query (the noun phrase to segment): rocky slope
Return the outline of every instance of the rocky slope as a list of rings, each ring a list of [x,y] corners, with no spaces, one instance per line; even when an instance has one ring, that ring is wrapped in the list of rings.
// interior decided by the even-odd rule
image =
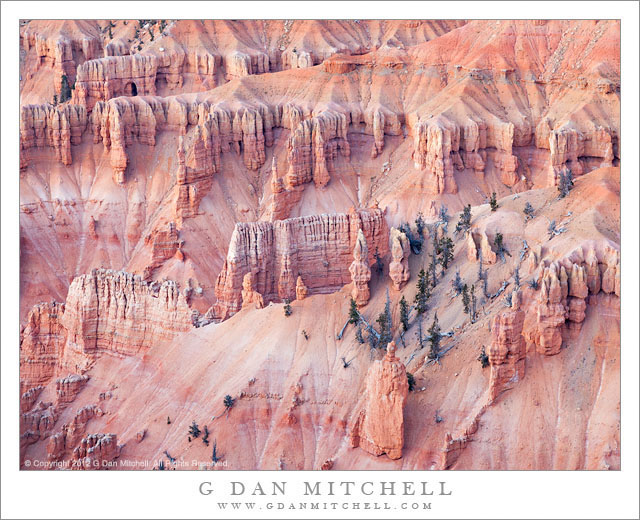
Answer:
[[[614,21],[106,21],[30,21],[22,25],[20,146],[21,212],[21,455],[102,465],[122,459],[177,457],[210,461],[210,446],[185,440],[190,421],[207,425],[232,469],[431,469],[619,468],[619,306],[621,290],[619,216],[619,23]],[[400,336],[399,299],[413,304],[419,270],[428,270],[436,238],[446,235],[454,241],[453,261],[431,292],[423,335],[437,313],[443,333],[441,362],[431,361],[415,336],[420,324],[412,310],[409,330]],[[351,296],[368,324],[374,325],[389,293],[396,347],[371,349],[357,339],[368,326],[346,324]],[[476,298],[476,317],[470,320],[451,284],[457,270]],[[470,232],[454,233],[455,220],[468,203],[472,214]],[[415,247],[418,211],[428,224],[422,249]],[[561,199],[557,188],[571,171],[574,188]],[[451,222],[437,224],[442,203],[447,206]],[[408,393],[406,371],[414,375],[416,388]],[[495,191],[498,209],[492,212],[487,202]],[[487,367],[476,361],[484,344]],[[236,399],[230,409],[222,404],[226,394]],[[533,208],[532,219],[522,213],[527,201]]]

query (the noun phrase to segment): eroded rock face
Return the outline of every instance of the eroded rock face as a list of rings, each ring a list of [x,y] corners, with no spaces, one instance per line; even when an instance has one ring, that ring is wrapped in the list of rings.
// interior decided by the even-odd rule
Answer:
[[[592,243],[577,248],[564,258],[543,268],[540,277],[540,290],[536,304],[536,330],[527,334],[534,343],[539,354],[552,355],[559,353],[562,346],[562,333],[566,320],[578,328],[586,317],[587,305],[590,299],[601,292],[619,298],[620,286],[620,251],[607,244]]]
[[[139,54],[120,56],[112,56],[86,61],[77,68],[76,86],[73,94],[75,102],[86,106],[87,110],[91,111],[97,101],[106,101],[112,98],[121,96],[156,95],[155,87],[158,64],[158,60],[153,56],[146,56]]]
[[[481,258],[483,264],[491,265],[496,263],[497,259],[497,255],[493,250],[489,242],[489,238],[485,232],[480,230],[473,230],[467,234],[467,257],[469,261],[475,261]]]
[[[60,362],[61,355],[66,336],[66,330],[60,322],[65,308],[64,304],[53,302],[49,304],[41,304],[34,306],[29,313],[26,326],[21,335],[20,352],[20,371],[21,387],[23,392],[47,383],[54,375]]]
[[[29,161],[30,149],[54,148],[55,159],[66,165],[72,164],[72,145],[80,144],[87,127],[88,119],[86,109],[82,106],[70,104],[66,104],[58,107],[50,105],[29,105],[21,107],[20,118],[20,161],[21,169],[27,168]]]
[[[114,461],[120,455],[121,447],[117,442],[117,436],[114,434],[100,434],[88,434],[73,451],[73,459],[80,462],[83,469],[103,469],[108,468],[109,463]]]
[[[537,351],[541,354],[548,355],[553,355],[558,353],[562,346],[562,331],[561,327],[564,325],[566,317],[566,311],[563,301],[562,289],[555,264],[552,264],[549,268],[545,269],[541,283],[540,294],[538,300],[537,318],[538,330],[538,334],[536,340]]]
[[[489,399],[493,401],[506,389],[523,378],[525,374],[525,367],[526,347],[525,340],[522,334],[525,316],[524,311],[520,309],[518,293],[512,295],[512,305],[511,309],[495,316],[491,322],[492,342],[487,352],[491,369]]]
[[[263,296],[265,304],[274,301],[292,300],[296,298],[296,273],[303,278],[309,294],[328,293],[334,292],[352,281],[349,267],[353,260],[353,252],[360,228],[369,246],[369,253],[362,260],[370,266],[374,261],[373,252],[377,247],[380,255],[384,256],[388,249],[388,230],[382,211],[378,209],[367,209],[344,214],[324,215],[301,217],[272,222],[237,223],[233,233],[225,263],[216,283],[215,293],[218,300],[215,306],[217,317],[224,319],[241,309],[242,280],[248,272],[254,273],[255,281],[253,288]]]
[[[76,414],[70,422],[62,425],[60,431],[50,436],[47,445],[47,456],[49,460],[58,461],[72,454],[80,442],[86,431],[88,423],[94,418],[103,414],[103,411],[94,404],[83,407],[77,410]]]
[[[294,129],[292,125],[292,133],[287,144],[289,168],[286,177],[286,184],[290,188],[313,181],[317,187],[321,188],[327,185],[334,169],[333,162],[337,157],[339,151],[347,158],[350,154],[350,149],[347,137],[348,117],[344,114],[332,111],[326,111],[317,116],[300,122]]]
[[[405,286],[410,277],[410,272],[408,262],[408,258],[410,254],[410,246],[409,241],[405,234],[393,227],[390,233],[390,247],[393,260],[389,263],[389,275],[393,283],[393,287],[399,291]]]
[[[63,405],[68,404],[74,401],[77,395],[89,379],[89,376],[85,375],[74,374],[57,380],[56,383],[56,389],[58,404]]]
[[[368,247],[364,234],[359,229],[357,239],[354,247],[353,254],[354,259],[349,269],[351,276],[353,286],[352,293],[352,297],[358,306],[363,306],[367,304],[370,296],[369,283],[371,276],[371,271],[368,262]]]
[[[103,352],[119,355],[134,355],[143,349],[149,348],[155,341],[172,339],[176,333],[191,329],[191,312],[174,281],[149,284],[136,275],[120,271],[96,269],[89,274],[75,278],[69,289],[62,324],[69,333],[65,353],[70,363],[75,355],[91,357]]]
[[[397,459],[402,457],[402,450],[404,443],[404,421],[403,412],[409,390],[405,366],[395,355],[396,347],[392,341],[388,346],[386,356],[381,360],[375,361],[370,368],[367,376],[363,407],[356,417],[355,423],[350,433],[351,447],[359,447],[376,456],[386,453],[389,458]]]
[[[254,277],[253,273],[247,273],[243,278],[242,301],[242,308],[264,308],[264,301],[262,295],[258,292],[254,290],[253,285],[253,281]]]
[[[179,239],[179,232],[174,222],[170,222],[164,229],[156,229],[145,238],[145,244],[151,244],[151,261],[144,271],[144,279],[148,280],[152,277],[154,270],[162,266],[164,262],[178,255],[181,249],[182,243]]]
[[[189,330],[192,326],[190,309],[173,281],[147,283],[139,276],[119,271],[96,269],[89,274],[76,277],[71,284],[65,304],[56,303],[36,305],[30,312],[28,322],[21,335],[20,356],[20,373],[23,392],[50,381],[53,376],[69,371],[78,373],[87,369],[95,358],[103,353],[119,356],[132,355],[151,347],[159,341],[172,339],[177,333]],[[59,390],[62,401],[75,392],[77,384],[82,384],[82,375],[77,381],[61,380]]]
[[[298,300],[302,300],[306,298],[308,294],[308,289],[304,283],[302,277],[298,276],[296,283],[296,299]]]

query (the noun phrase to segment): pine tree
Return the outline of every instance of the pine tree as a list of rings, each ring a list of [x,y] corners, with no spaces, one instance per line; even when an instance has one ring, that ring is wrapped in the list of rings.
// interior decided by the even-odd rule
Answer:
[[[376,269],[379,274],[382,274],[384,269],[384,264],[378,252],[378,248],[376,248],[375,253],[375,263]]]
[[[415,386],[415,378],[412,373],[408,372],[407,371],[408,388],[410,392],[414,390]]]
[[[489,359],[485,351],[485,348],[483,344],[481,351],[481,352],[477,360],[480,361],[482,368],[486,368],[489,364]]]
[[[475,285],[473,285],[472,284],[470,294],[471,292],[471,304],[470,308],[471,318],[471,322],[474,323],[476,319],[477,314],[476,310],[477,306],[477,300],[475,294]]]
[[[566,174],[564,172],[560,172],[559,176],[558,183],[559,198],[564,198],[568,195],[570,190],[574,187],[573,179],[573,175],[570,169]]]
[[[434,248],[434,252],[432,254],[431,262],[429,265],[429,273],[430,277],[431,287],[435,288],[437,284],[437,263],[438,263],[436,254],[436,250]]]
[[[388,290],[387,289],[387,293],[384,311],[381,313],[376,321],[380,327],[380,337],[378,343],[378,348],[385,348],[392,339],[392,321],[390,307],[390,302]]]
[[[207,426],[206,425],[204,426],[203,443],[207,446],[209,445],[209,441],[208,439],[209,435],[209,431]]]
[[[197,424],[194,420],[189,428],[189,434],[194,438],[198,438],[201,432]]]
[[[470,300],[467,283],[463,285],[462,294],[462,299],[464,312],[465,314],[469,314],[470,310]]]
[[[429,297],[428,292],[428,284],[427,276],[423,268],[418,274],[417,291],[415,298],[415,305],[416,311],[419,316],[423,314],[427,311],[427,302]]]
[[[61,82],[60,99],[60,103],[63,103],[70,99],[71,99],[71,88],[69,84],[68,79],[66,75],[62,75]]]
[[[463,210],[461,214],[458,222],[456,226],[455,232],[456,234],[462,232],[467,233],[471,226],[471,206],[469,203]]]
[[[438,222],[442,224],[446,227],[446,225],[449,221],[450,217],[448,214],[448,209],[445,205],[441,203],[441,204],[438,215]]]
[[[110,25],[109,30],[109,39],[112,40],[113,38],[112,29]]]
[[[462,291],[463,287],[463,285],[459,270],[456,270],[455,278],[451,281],[456,296],[460,295]]]
[[[359,323],[360,319],[360,314],[357,307],[356,301],[355,301],[352,297],[350,301],[349,318],[349,323],[351,324],[355,324]]]
[[[285,299],[284,302],[284,313],[287,317],[291,315],[292,313],[292,309],[290,303],[291,302],[287,299]]]
[[[57,106],[58,102],[58,98],[57,95],[54,94],[53,99],[53,105],[56,106]]]
[[[408,305],[404,296],[404,294],[399,302],[400,312],[400,320],[402,327],[403,332],[407,331],[409,327],[409,319],[408,315],[409,313],[408,309]]]
[[[453,261],[454,256],[453,252],[454,246],[452,239],[449,237],[443,237],[440,242],[439,249],[441,255],[440,260],[443,270],[443,275],[449,265],[449,263]]]
[[[154,39],[154,34],[151,28],[149,29],[150,39],[152,42]]]
[[[514,272],[514,279],[515,287],[518,288],[520,287],[521,283],[521,281],[519,273],[519,266],[516,266]]]
[[[491,212],[495,212],[499,207],[499,206],[496,199],[496,194],[497,193],[493,192],[490,199],[490,204]]]
[[[429,359],[437,359],[439,355],[441,335],[440,337],[440,327],[438,321],[437,313],[435,313],[433,323],[428,331],[430,336],[429,341],[431,346],[428,355]]]
[[[526,217],[525,216],[525,221],[527,221],[534,218],[534,211],[535,211],[532,205],[528,202],[525,205],[525,206],[523,211]]]
[[[223,400],[223,403],[227,412],[232,408],[234,404],[234,400],[231,395],[226,394]]]
[[[496,235],[494,239],[494,246],[496,247],[498,256],[503,260],[503,263],[505,260],[504,255],[507,254],[505,255],[511,256],[504,246],[502,233],[496,233]]]
[[[214,440],[212,452],[212,461],[214,464],[220,461],[223,455],[219,455],[217,449],[217,440]]]
[[[419,212],[415,220],[416,230],[417,234],[422,238],[424,238],[424,232],[425,224],[422,212]]]

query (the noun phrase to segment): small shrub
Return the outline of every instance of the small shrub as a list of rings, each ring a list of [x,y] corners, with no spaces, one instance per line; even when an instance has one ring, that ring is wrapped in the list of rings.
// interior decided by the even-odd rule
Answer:
[[[532,205],[528,202],[527,202],[523,210],[523,211],[525,215],[525,221],[529,220],[534,218],[534,211],[535,211]]]
[[[189,428],[189,433],[193,438],[197,438],[199,437],[201,432],[197,424],[194,420]]]
[[[226,410],[229,411],[233,406],[235,402],[231,395],[228,395],[228,394],[224,397],[223,402],[224,405]]]
[[[489,366],[489,359],[486,353],[484,345],[483,344],[481,351],[481,352],[477,359],[481,364],[482,368],[485,368]]]

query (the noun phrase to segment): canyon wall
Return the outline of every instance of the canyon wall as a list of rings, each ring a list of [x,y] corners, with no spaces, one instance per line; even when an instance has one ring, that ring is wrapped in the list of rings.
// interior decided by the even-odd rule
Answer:
[[[175,283],[170,281],[147,283],[137,275],[109,270],[94,269],[91,273],[75,278],[71,284],[65,303],[40,304],[34,307],[29,314],[28,321],[21,334],[20,356],[22,392],[47,383],[55,374],[62,374],[66,371],[84,372],[97,357],[104,353],[120,357],[133,355],[153,347],[156,343],[172,339],[177,333],[189,330],[192,326],[191,311]],[[59,390],[66,394],[69,381],[62,381]]]
[[[242,280],[247,273],[252,273],[254,278],[253,290],[259,292],[266,302],[296,299],[296,280],[301,275],[309,294],[328,293],[336,291],[352,281],[349,269],[359,230],[363,233],[368,245],[368,265],[374,264],[376,249],[382,257],[388,250],[388,230],[382,210],[376,209],[354,211],[348,214],[323,215],[295,218],[271,222],[237,223],[233,233],[224,267],[217,280],[215,291],[218,301],[215,307],[217,316],[224,319],[241,309]]]

